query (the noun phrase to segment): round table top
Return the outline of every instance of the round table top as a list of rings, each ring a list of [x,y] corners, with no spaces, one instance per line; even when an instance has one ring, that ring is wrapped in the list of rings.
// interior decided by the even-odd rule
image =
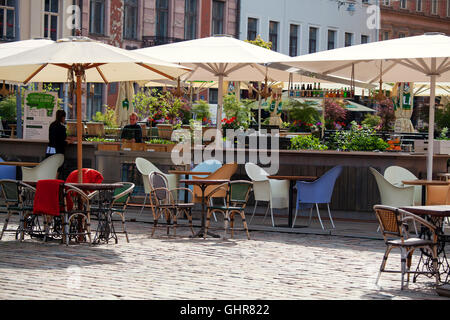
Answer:
[[[429,185],[449,185],[450,183],[450,181],[440,180],[422,180],[418,179],[420,180],[406,180],[401,182],[405,185],[420,185],[424,186]]]
[[[182,183],[194,185],[214,185],[219,184],[226,183],[230,182],[230,180],[222,179],[216,179],[212,180],[208,179],[185,179],[179,181]]]
[[[440,217],[449,217],[450,215],[450,205],[432,205],[430,206],[414,206],[400,207],[400,209],[410,212],[417,215],[426,215]]]
[[[67,183],[64,185],[70,185],[83,190],[112,190],[123,187],[123,183],[102,183],[98,184],[94,183]]]
[[[168,173],[171,174],[188,175],[209,175],[213,172],[201,172],[185,171],[173,170],[169,170]]]
[[[317,177],[313,176],[284,176],[278,175],[280,176],[268,176],[269,179],[283,180],[287,180],[304,181],[313,181],[317,179]]]

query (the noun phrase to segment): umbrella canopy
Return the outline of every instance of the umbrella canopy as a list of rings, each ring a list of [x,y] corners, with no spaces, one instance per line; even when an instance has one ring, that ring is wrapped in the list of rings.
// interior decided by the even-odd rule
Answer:
[[[184,80],[218,81],[219,85],[217,123],[218,129],[220,129],[223,103],[223,81],[265,81],[267,75],[268,81],[289,81],[289,73],[278,70],[268,70],[263,64],[276,61],[290,61],[290,57],[231,37],[223,36],[218,36],[180,42],[135,50],[138,53],[153,56],[160,56],[169,61],[175,63],[180,63],[194,69],[182,79]]]
[[[432,170],[433,148],[435,94],[436,82],[450,81],[450,37],[434,33],[418,36],[382,41],[325,51],[293,58],[290,62],[283,61],[270,66],[294,72],[296,68],[304,69],[326,75],[351,78],[361,81],[371,83],[377,82],[381,78],[386,82],[430,82],[429,144],[427,163],[427,179],[432,180]]]
[[[78,36],[60,40],[38,48],[25,51],[0,59],[0,79],[23,82],[25,84],[29,82],[70,82],[76,80],[77,96],[77,154],[78,180],[82,183],[82,156],[81,91],[82,81],[91,82],[100,82],[104,83],[126,81],[163,79],[165,78],[174,79],[191,70],[190,69],[162,61],[158,59],[115,47],[83,37]]]
[[[4,58],[10,56],[23,52],[37,48],[54,43],[54,40],[42,39],[33,39],[29,40],[16,41],[0,44],[0,58]]]

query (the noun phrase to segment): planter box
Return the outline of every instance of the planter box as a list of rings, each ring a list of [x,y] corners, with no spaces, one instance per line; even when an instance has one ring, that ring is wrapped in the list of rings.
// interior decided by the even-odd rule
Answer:
[[[145,147],[145,151],[158,152],[171,152],[175,145],[176,144],[149,144],[147,143]]]
[[[86,131],[87,135],[101,137],[103,137],[105,134],[104,124],[100,122],[87,122],[86,125]]]
[[[157,126],[158,130],[158,134],[159,138],[169,140],[171,139],[172,132],[173,130],[173,126],[170,124],[158,124]]]
[[[146,144],[144,143],[126,142],[123,142],[122,145],[122,150],[133,151],[144,151],[146,147]]]
[[[97,146],[97,150],[102,151],[120,151],[121,147],[121,143],[115,143],[113,142],[109,143],[103,142],[104,143],[99,143]]]
[[[77,123],[75,122],[67,122],[66,127],[67,131],[67,135],[70,136],[76,136],[77,134]],[[82,125],[84,126],[83,131],[83,135],[87,134],[86,133],[86,128],[83,123]]]
[[[434,154],[445,154],[450,155],[450,140],[434,140],[433,150]],[[428,150],[428,140],[415,140],[414,143],[414,151],[420,153],[426,153]]]

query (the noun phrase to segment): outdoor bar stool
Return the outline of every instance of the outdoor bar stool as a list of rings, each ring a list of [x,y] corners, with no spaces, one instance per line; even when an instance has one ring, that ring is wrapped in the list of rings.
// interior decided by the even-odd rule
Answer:
[[[246,231],[247,237],[250,240],[249,232],[245,216],[245,209],[253,186],[252,182],[244,180],[239,180],[237,181],[228,182],[218,186],[209,194],[207,203],[209,203],[206,220],[206,228],[204,234],[205,239],[206,237],[210,223],[211,215],[216,212],[218,213],[222,213],[224,217],[224,231],[226,236],[228,225],[230,222],[231,234],[232,239],[234,236],[234,218],[237,213],[241,216],[244,229]],[[213,205],[213,199],[217,193],[223,193],[223,192],[227,193],[225,197],[226,201],[225,205]]]
[[[0,181],[0,197],[3,203],[0,207],[0,212],[2,211],[6,212],[6,216],[0,236],[0,240],[2,239],[5,232],[14,232],[17,240],[23,231],[24,225],[24,216],[33,210],[33,203],[35,188],[20,181],[8,179],[4,179]],[[19,214],[19,227],[15,229],[8,229],[9,220],[14,213]]]
[[[436,227],[420,217],[411,213],[394,207],[379,205],[375,205],[374,210],[380,225],[384,240],[387,247],[380,268],[376,282],[377,284],[382,272],[401,273],[401,288],[403,291],[404,285],[404,275],[407,274],[407,282],[411,273],[416,274],[428,274],[435,275],[436,279],[436,286],[439,282],[438,261],[437,253],[438,239],[436,232]],[[427,251],[432,258],[433,270],[429,271],[416,271],[410,271],[413,253],[417,249],[422,249]],[[386,265],[389,254],[393,248],[399,248],[401,252],[401,270],[386,270]],[[410,220],[426,229],[430,236],[429,240],[416,237],[410,237],[407,226]]]

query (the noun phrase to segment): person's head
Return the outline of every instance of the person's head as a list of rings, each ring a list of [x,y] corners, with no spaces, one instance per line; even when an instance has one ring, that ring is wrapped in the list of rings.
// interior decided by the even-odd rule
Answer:
[[[130,119],[130,124],[133,125],[137,124],[138,120],[138,116],[134,111],[130,116],[129,121]]]
[[[65,111],[60,109],[61,110],[57,110],[56,115],[56,122],[60,123],[64,123],[65,121],[66,113]]]

